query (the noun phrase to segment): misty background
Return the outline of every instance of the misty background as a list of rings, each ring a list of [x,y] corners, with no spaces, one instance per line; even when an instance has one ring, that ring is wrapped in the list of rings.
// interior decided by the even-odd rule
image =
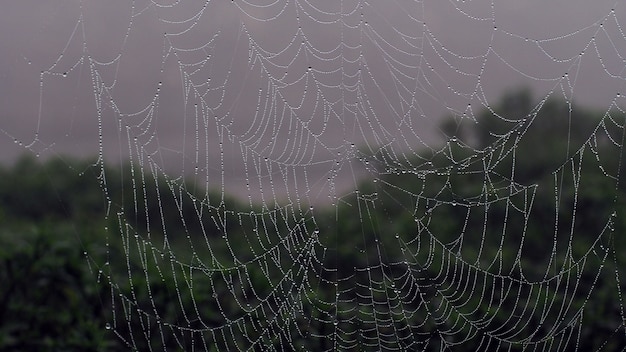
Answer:
[[[259,349],[341,350],[354,348],[440,351],[449,347],[458,350],[616,350],[623,345],[626,245],[618,236],[626,231],[623,149],[625,64],[624,1],[469,0],[461,1],[258,0],[162,1],[28,0],[4,4],[0,16],[0,267],[0,287],[0,350],[134,350]]]
[[[618,1],[407,1],[379,2],[343,1],[295,2],[258,2],[226,1],[184,2],[61,0],[42,3],[30,0],[4,4],[0,19],[0,161],[8,164],[25,152],[44,157],[67,155],[82,157],[100,156],[106,162],[116,164],[128,159],[175,179],[184,175],[210,188],[256,200],[299,199],[312,203],[331,201],[356,186],[357,180],[368,172],[365,159],[382,148],[399,158],[415,149],[436,148],[447,138],[438,127],[443,116],[469,119],[513,88],[530,87],[537,101],[548,95],[607,111],[621,102],[626,67],[624,37],[619,22],[625,18],[626,7]]]

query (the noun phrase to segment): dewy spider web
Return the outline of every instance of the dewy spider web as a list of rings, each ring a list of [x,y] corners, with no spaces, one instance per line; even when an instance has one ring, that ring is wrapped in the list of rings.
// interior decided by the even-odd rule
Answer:
[[[97,136],[101,184],[108,205],[107,253],[88,253],[89,262],[99,269],[99,280],[111,286],[112,317],[108,326],[133,350],[526,350],[603,350],[625,343],[620,225],[623,221],[623,94],[626,36],[622,28],[626,9],[619,1],[602,1],[584,16],[574,12],[578,4],[500,1],[300,1],[134,1],[123,5],[104,5],[86,0],[73,5],[76,20],[55,61],[40,73],[40,109],[34,137],[15,140],[38,154],[55,149],[48,134],[51,96],[69,100],[71,123],[89,125]],[[600,90],[606,95],[593,101],[605,114],[582,122],[576,100],[596,96]],[[535,100],[528,93],[510,94],[501,105],[495,103],[512,84],[532,85],[542,96]],[[607,327],[590,343],[589,325],[601,315],[604,311]],[[558,158],[547,161],[527,153],[543,143]],[[596,292],[612,293],[611,307],[598,307]],[[122,173],[111,173],[103,163],[122,159]],[[108,14],[117,19],[105,29],[93,25]],[[612,198],[592,201],[600,188]],[[444,113],[451,116],[446,127],[440,127]],[[566,146],[550,142],[561,135]]]

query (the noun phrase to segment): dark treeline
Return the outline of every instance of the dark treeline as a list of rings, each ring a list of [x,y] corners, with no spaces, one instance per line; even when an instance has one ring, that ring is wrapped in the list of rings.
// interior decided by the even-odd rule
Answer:
[[[246,205],[187,183],[148,173],[136,163],[114,168],[84,161],[54,159],[42,163],[27,157],[0,172],[0,351],[74,350],[78,351],[155,350],[329,350],[357,345],[363,350],[545,350],[614,351],[626,345],[623,304],[626,251],[625,190],[622,157],[624,115],[591,112],[550,98],[536,106],[529,92],[523,91],[505,95],[500,104],[472,119],[449,117],[440,128],[450,139],[442,148],[417,151],[404,158],[382,151],[362,157],[378,167],[375,179],[363,181],[355,192],[340,199],[337,206],[324,209],[283,205],[272,208]]]

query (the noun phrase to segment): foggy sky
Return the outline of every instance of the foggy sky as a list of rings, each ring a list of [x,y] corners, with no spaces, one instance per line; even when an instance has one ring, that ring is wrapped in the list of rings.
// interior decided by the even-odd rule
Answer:
[[[162,167],[170,177],[193,174],[208,186],[247,196],[271,198],[307,193],[306,201],[314,202],[336,193],[335,187],[351,188],[365,166],[353,162],[360,149],[372,152],[384,145],[397,152],[437,145],[442,137],[436,130],[441,116],[466,114],[469,118],[513,87],[530,86],[538,97],[549,94],[607,110],[623,90],[626,42],[619,29],[626,18],[626,6],[618,1],[565,0],[367,1],[187,1],[179,2],[67,0],[46,1],[26,0],[4,3],[0,19],[0,161],[8,162],[25,151],[47,157],[59,155],[95,156],[101,153],[107,162],[119,162],[129,157],[147,167]]]

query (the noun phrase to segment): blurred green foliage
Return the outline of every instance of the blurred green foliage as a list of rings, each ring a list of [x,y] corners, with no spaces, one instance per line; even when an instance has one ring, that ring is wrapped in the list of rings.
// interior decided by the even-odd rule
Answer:
[[[449,118],[441,128],[451,139],[440,149],[418,151],[403,164],[382,152],[367,157],[379,167],[377,179],[365,180],[355,192],[339,200],[337,207],[311,210],[290,205],[275,208],[252,207],[176,180],[155,176],[132,164],[103,169],[99,164],[57,159],[42,163],[27,157],[0,172],[0,351],[111,351],[129,348],[136,350],[242,349],[256,341],[258,346],[308,350],[332,350],[338,341],[320,336],[358,343],[364,350],[403,348],[433,351],[464,341],[450,350],[485,350],[486,331],[506,325],[512,315],[521,313],[515,294],[490,295],[488,299],[464,287],[454,291],[445,284],[467,285],[474,267],[481,274],[478,291],[502,286],[501,278],[538,282],[563,270],[572,270],[563,283],[577,283],[575,291],[558,285],[553,291],[522,292],[538,306],[547,300],[557,306],[567,303],[573,313],[564,315],[570,322],[582,321],[579,331],[538,313],[524,317],[528,324],[518,327],[520,336],[532,336],[527,342],[500,346],[518,351],[540,343],[552,327],[580,335],[554,343],[553,350],[614,351],[625,346],[623,299],[626,256],[625,191],[622,148],[624,116],[599,114],[555,100],[547,100],[535,107],[527,90],[507,94],[499,105],[472,120]],[[444,321],[429,314],[442,304],[442,291],[467,304],[451,306]],[[247,336],[211,335],[211,329],[225,326],[229,319],[239,319],[234,331],[247,330]],[[489,317],[482,330],[470,324],[455,327],[454,322]],[[378,345],[379,336],[397,336],[391,346]],[[455,328],[459,339],[437,334]],[[297,268],[315,271],[314,282]],[[464,275],[457,277],[454,270],[466,270]],[[263,259],[265,265],[249,265]]]

